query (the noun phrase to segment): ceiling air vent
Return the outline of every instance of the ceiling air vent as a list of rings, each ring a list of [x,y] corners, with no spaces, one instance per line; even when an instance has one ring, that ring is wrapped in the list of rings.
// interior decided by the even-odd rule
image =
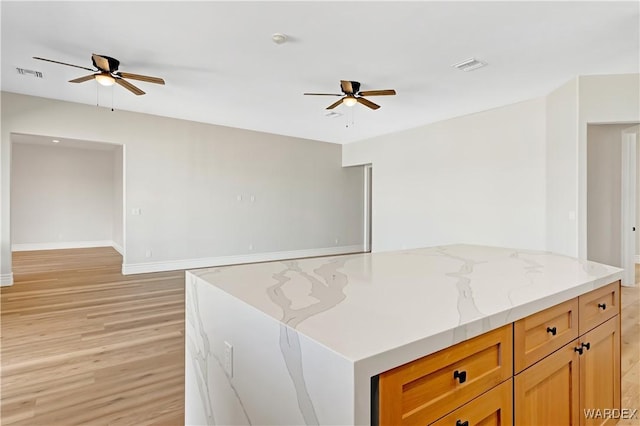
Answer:
[[[486,66],[487,64],[474,58],[471,58],[456,64],[452,65],[453,67],[465,72],[470,71]]]
[[[43,78],[43,76],[42,72],[33,70],[26,69],[18,67],[16,67],[17,73],[21,75],[30,75],[36,78]]]
[[[333,111],[331,111],[327,113],[326,112],[325,117],[332,118],[336,118],[342,115],[343,114]]]

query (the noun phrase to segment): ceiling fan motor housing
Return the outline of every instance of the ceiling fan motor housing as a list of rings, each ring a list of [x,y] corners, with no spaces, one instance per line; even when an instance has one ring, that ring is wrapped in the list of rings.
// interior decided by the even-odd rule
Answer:
[[[341,85],[341,90],[346,94],[357,94],[360,90],[360,83],[356,81],[351,81],[352,91],[351,93],[348,93],[343,90]]]
[[[114,72],[118,70],[120,62],[116,59],[108,56],[102,55],[98,55],[101,57],[107,60],[109,65],[109,69],[104,69],[97,64],[94,57],[92,57],[92,61],[94,66],[100,70],[113,73]]]

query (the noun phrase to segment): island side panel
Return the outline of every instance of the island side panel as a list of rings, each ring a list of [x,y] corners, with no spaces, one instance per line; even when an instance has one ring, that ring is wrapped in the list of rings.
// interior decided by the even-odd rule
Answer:
[[[190,425],[216,424],[235,425],[257,424],[274,425],[354,424],[353,364],[330,350],[187,271],[186,283],[185,424]],[[228,374],[228,364],[225,360],[225,343],[232,345],[232,373]]]

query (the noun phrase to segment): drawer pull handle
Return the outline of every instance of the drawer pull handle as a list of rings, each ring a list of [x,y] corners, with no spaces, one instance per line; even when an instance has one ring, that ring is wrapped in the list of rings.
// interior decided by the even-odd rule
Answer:
[[[597,306],[603,310],[606,310],[606,304],[604,303],[599,303]]]
[[[576,348],[575,346],[574,351],[579,353],[579,355],[582,355],[584,350],[585,349],[581,346],[577,347]]]
[[[551,333],[554,337],[557,333],[557,331],[556,327],[547,327],[547,330],[546,328],[547,333]]]
[[[587,350],[587,351],[590,350],[590,343],[582,343],[581,346]]]
[[[469,422],[468,421],[464,421],[464,422],[460,420],[457,420],[456,422],[456,426],[469,426]]]
[[[458,379],[460,384],[464,383],[466,381],[467,377],[467,372],[465,371],[460,371],[456,370],[453,375],[454,379]]]

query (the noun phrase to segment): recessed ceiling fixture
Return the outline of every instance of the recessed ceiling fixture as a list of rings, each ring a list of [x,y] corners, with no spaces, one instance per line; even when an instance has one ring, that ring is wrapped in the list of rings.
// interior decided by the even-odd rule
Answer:
[[[20,67],[16,67],[17,73],[21,75],[30,75],[36,78],[43,78],[43,76],[42,72],[38,71],[21,68]]]
[[[285,34],[279,33],[274,33],[272,36],[272,41],[277,44],[282,44],[286,42],[287,41],[287,37]]]
[[[456,64],[452,65],[453,67],[465,72],[474,70],[483,67],[487,65],[487,63],[481,61],[474,58],[471,58]]]
[[[57,143],[61,142],[57,139],[53,139],[52,142],[53,143],[57,144]]]

